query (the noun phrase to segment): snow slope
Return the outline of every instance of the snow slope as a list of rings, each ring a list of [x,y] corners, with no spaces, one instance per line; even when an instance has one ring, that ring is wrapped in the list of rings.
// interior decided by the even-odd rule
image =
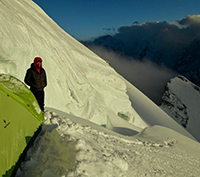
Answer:
[[[43,65],[47,72],[48,86],[46,89],[46,106],[53,107],[64,111],[68,113],[88,119],[99,124],[106,124],[109,113],[117,115],[119,113],[128,117],[130,122],[132,122],[139,117],[132,107],[127,94],[126,93],[126,85],[114,70],[109,65],[96,55],[70,36],[65,32],[54,22],[37,6],[30,0],[25,1],[21,0],[7,1],[9,0],[2,0],[0,3],[0,22],[1,26],[0,31],[0,73],[8,73],[15,76],[21,80],[23,80],[26,72],[26,69],[29,68],[35,56],[41,56],[44,60]]]
[[[199,120],[200,112],[200,88],[194,84],[189,81],[189,80],[182,76],[178,76],[171,80],[167,85],[167,89],[164,95],[163,95],[161,108],[166,112],[175,120],[180,124],[184,126],[188,132],[190,132],[199,142],[200,140],[199,130],[200,124],[200,118]]]
[[[126,136],[120,135],[84,119],[80,118],[61,112],[57,110],[48,108],[48,112],[45,113],[46,120],[39,137],[38,137],[34,146],[30,149],[27,157],[18,171],[16,177],[75,177],[79,176],[88,177],[143,177],[147,176],[152,177],[158,176],[161,177],[171,176],[169,177],[187,177],[189,176],[198,177],[200,172],[200,147],[198,143],[170,129],[159,126],[155,126],[145,129],[139,134],[136,136]]]
[[[0,41],[0,73],[7,73],[13,75],[22,80],[23,80],[26,70],[29,67],[35,56],[41,56],[44,60],[43,65],[47,72],[48,86],[45,91],[46,93],[46,107],[47,111],[45,114],[46,119],[39,137],[29,152],[26,160],[16,176],[40,176],[44,177],[57,176],[154,176],[197,176],[199,173],[199,145],[187,131],[174,121],[157,106],[138,90],[124,79],[117,73],[103,60],[85,47],[66,33],[54,22],[37,6],[30,0],[0,0]],[[154,125],[161,125],[166,127],[157,126],[148,127]]]
[[[46,106],[55,108],[79,117],[88,119],[98,124],[103,125],[109,124],[110,128],[116,127],[116,120],[125,119],[130,123],[136,126],[136,132],[142,128],[147,127],[155,116],[159,117],[160,121],[171,118],[167,116],[157,107],[153,104],[149,104],[144,107],[144,111],[139,116],[134,108],[137,104],[141,110],[145,104],[139,102],[140,98],[135,105],[132,106],[127,93],[127,86],[124,80],[103,60],[70,36],[65,32],[54,22],[37,6],[31,1],[16,0],[11,2],[7,0],[0,1],[0,10],[1,21],[0,38],[2,42],[0,45],[0,73],[7,73],[13,75],[22,80],[23,80],[27,68],[29,68],[32,61],[35,56],[41,56],[44,61],[43,65],[46,70],[47,74],[48,85],[46,89]],[[177,129],[177,125],[174,126],[175,121],[170,127],[178,131],[181,127]],[[181,132],[187,136],[192,137],[182,129]],[[136,91],[131,95],[137,95],[137,89],[132,86]],[[151,103],[145,96],[146,102]],[[151,117],[149,117],[151,112],[154,112]]]
[[[160,109],[158,109],[158,106],[149,99],[137,89],[127,81],[126,80],[127,87],[127,91],[130,97],[130,99],[132,103],[132,105],[139,115],[141,116],[143,121],[149,126],[158,125],[164,126],[172,129],[176,131],[193,139],[193,136],[192,136],[181,126],[172,119],[167,113]]]

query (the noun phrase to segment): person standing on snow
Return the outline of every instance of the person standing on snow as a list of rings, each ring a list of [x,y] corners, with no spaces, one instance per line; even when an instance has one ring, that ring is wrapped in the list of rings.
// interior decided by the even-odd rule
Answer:
[[[31,65],[31,67],[27,70],[26,75],[24,81],[29,87],[30,85],[30,89],[34,95],[42,111],[44,112],[44,89],[47,85],[47,81],[45,69],[42,66],[42,58],[38,57],[36,57],[35,56],[34,61]]]

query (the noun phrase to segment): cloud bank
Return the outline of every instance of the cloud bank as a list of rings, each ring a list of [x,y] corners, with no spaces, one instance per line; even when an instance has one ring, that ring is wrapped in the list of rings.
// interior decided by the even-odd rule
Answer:
[[[193,62],[200,63],[199,61],[200,55],[196,55],[196,58],[192,57],[188,50],[192,45],[195,46],[195,50],[200,50],[200,46],[194,45],[199,43],[200,39],[200,15],[188,15],[187,17],[179,21],[172,23],[164,22],[148,22],[141,24],[135,22],[129,26],[121,26],[114,35],[107,35],[98,37],[94,41],[89,43],[88,47],[103,58],[110,62],[112,67],[123,76],[142,91],[155,102],[159,104],[162,94],[164,90],[164,86],[170,79],[177,74],[171,70],[179,72],[178,68],[183,66],[186,68],[194,68],[192,64]],[[190,80],[194,80],[195,75],[189,75],[188,73],[195,73],[191,70],[186,73],[189,79]],[[190,61],[187,66],[183,64],[189,60]],[[184,67],[181,72],[184,74]]]
[[[181,25],[188,25],[191,26],[189,25],[193,26],[193,25],[197,26],[195,25],[200,26],[200,15],[188,15],[186,18],[180,21],[177,22]]]
[[[122,56],[112,51],[108,51],[108,50],[102,47],[90,46],[90,49],[104,59],[120,74],[135,86],[157,104],[160,104],[162,95],[165,89],[165,86],[168,81],[176,75],[176,73],[169,69],[163,66],[160,66],[154,63],[147,59],[142,61],[135,60],[135,59]]]
[[[164,21],[162,22],[148,22],[141,24],[135,23],[129,26],[123,26],[119,28],[117,32],[113,35],[109,35],[101,36],[95,39],[92,43],[92,45],[101,46],[119,53],[129,57],[131,57],[142,60],[140,59],[148,58],[152,61],[156,63],[162,64],[174,70],[176,63],[176,59],[180,57],[180,56],[188,45],[196,39],[199,38],[200,40],[200,15],[192,15],[174,23],[169,23]]]

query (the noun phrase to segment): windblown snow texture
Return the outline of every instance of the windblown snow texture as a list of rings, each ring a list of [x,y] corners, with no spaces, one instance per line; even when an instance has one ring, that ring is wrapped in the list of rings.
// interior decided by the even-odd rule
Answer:
[[[18,172],[16,177],[23,177],[27,176],[31,177],[40,176],[45,177],[62,176],[71,177],[82,176],[89,177],[93,176],[100,177],[111,177],[115,176],[119,177],[142,176],[164,176],[184,177],[193,176],[198,176],[200,172],[200,148],[198,143],[170,129],[160,126],[155,126],[145,129],[139,135],[130,137],[117,134],[102,127],[80,118],[56,110],[47,108],[50,110],[45,113],[46,120],[41,133],[36,142],[34,147],[30,148],[29,155]]]
[[[32,62],[35,56],[39,56],[43,58],[43,66],[47,73],[47,78],[48,86],[45,90],[46,95],[45,99],[46,107],[45,117],[46,119],[41,132],[36,141],[28,153],[27,157],[18,171],[17,176],[41,177],[70,176],[105,176],[109,177],[114,176],[174,176],[179,177],[198,176],[200,172],[200,155],[199,143],[193,140],[194,138],[181,126],[177,123],[136,88],[125,80],[112,68],[103,60],[70,36],[65,32],[37,6],[30,0],[0,0],[0,22],[1,26],[0,31],[0,72],[12,74],[21,80],[24,80],[25,72]]]

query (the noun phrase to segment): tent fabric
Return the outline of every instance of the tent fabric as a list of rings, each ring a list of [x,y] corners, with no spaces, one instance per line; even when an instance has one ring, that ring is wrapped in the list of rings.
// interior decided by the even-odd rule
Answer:
[[[23,152],[31,138],[37,130],[44,120],[42,113],[37,102],[35,98],[31,92],[28,87],[15,77],[7,75],[0,75],[0,143],[0,176],[11,176],[13,170],[18,161],[20,156]]]

